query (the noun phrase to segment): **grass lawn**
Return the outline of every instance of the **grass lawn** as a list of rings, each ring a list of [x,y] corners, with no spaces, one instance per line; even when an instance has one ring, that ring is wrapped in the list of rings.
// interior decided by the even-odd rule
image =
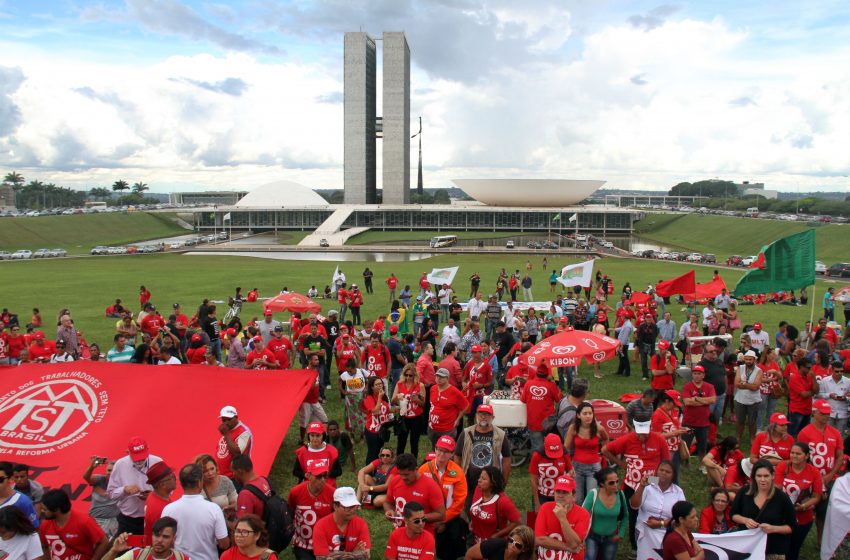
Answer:
[[[153,294],[153,302],[167,311],[173,302],[180,302],[189,313],[205,298],[224,300],[239,285],[246,291],[258,287],[262,297],[277,294],[282,284],[302,293],[312,284],[329,283],[336,263],[279,261],[254,258],[163,254],[22,262],[1,262],[0,267],[4,281],[0,287],[0,307],[7,307],[27,319],[31,307],[40,307],[46,324],[50,324],[60,308],[69,307],[76,323],[89,341],[98,341],[104,349],[110,348],[115,320],[103,317],[103,309],[118,297],[131,307],[136,307],[138,285],[145,284]],[[410,263],[367,263],[375,275],[375,294],[366,296],[362,316],[370,319],[388,308],[388,293],[383,281],[392,271],[404,282],[415,286],[421,271],[433,267],[461,265],[455,285],[460,296],[468,295],[468,276],[476,270],[482,274],[482,290],[492,290],[500,268],[523,270],[527,259],[532,261],[535,299],[542,300],[550,296],[546,272],[542,270],[542,256],[519,251],[516,255],[502,256],[500,261],[484,255],[442,256]],[[614,280],[617,295],[626,279],[638,290],[649,283],[681,274],[692,267],[684,264],[624,259],[605,259],[596,265]],[[591,398],[606,398],[617,401],[623,393],[641,392],[646,386],[636,370],[629,379],[614,377],[615,360],[602,364],[603,380],[593,379],[591,367],[583,366],[578,374],[591,380]],[[768,305],[741,308],[742,323],[761,320],[771,333],[781,319],[800,326],[809,316],[809,308]],[[297,418],[292,424],[275,461],[271,476],[277,488],[285,494],[293,485],[292,464],[298,436]],[[681,472],[680,484],[700,510],[707,502],[707,486],[695,463]],[[522,512],[530,507],[530,485],[526,466],[512,473],[508,494]],[[361,515],[371,524],[373,558],[381,558],[390,528],[378,512],[364,510]],[[342,407],[337,393],[329,390],[326,408],[330,418],[342,420]],[[357,281],[362,286],[360,275],[366,263],[342,263],[350,281]],[[801,557],[813,559],[817,556],[813,529]],[[243,319],[261,315],[261,303],[246,304],[243,310]],[[338,485],[357,485],[349,463]],[[707,281],[711,278],[712,268],[697,266],[697,281]],[[668,307],[678,324],[682,320],[681,306],[672,305]],[[731,271],[725,274],[730,287],[742,273]],[[357,447],[359,466],[365,454],[365,444]],[[629,546],[620,546],[619,558],[626,558]],[[549,256],[551,265],[562,266],[567,263]],[[729,435],[733,430],[724,424],[720,434]],[[823,293],[825,283],[820,280],[817,290],[818,295]],[[320,299],[326,311],[331,308],[330,301]],[[291,559],[292,553],[288,550],[282,557]]]
[[[455,232],[447,231],[421,231],[417,230],[409,231],[391,231],[369,230],[349,239],[345,244],[352,245],[358,245],[371,244],[392,241],[429,241],[433,236],[448,235],[455,235],[460,239],[481,239],[506,238],[517,235],[524,235],[520,232],[502,231],[493,232],[483,231],[459,231]]]
[[[70,254],[78,254],[89,253],[92,247],[99,245],[122,245],[127,243],[191,233],[174,222],[175,213],[156,213],[134,212],[128,213],[89,214],[82,215],[5,218],[0,221],[0,250],[14,251],[20,249],[28,249],[34,251],[40,248],[64,248]]]
[[[684,250],[715,254],[720,262],[734,254],[745,255],[757,254],[761,247],[781,237],[809,229],[805,223],[774,220],[693,214],[647,214],[645,218],[635,224],[635,234],[664,245]],[[817,257],[829,266],[836,262],[845,262],[850,256],[847,247],[847,240],[850,235],[850,226],[831,224],[816,227],[817,247]]]

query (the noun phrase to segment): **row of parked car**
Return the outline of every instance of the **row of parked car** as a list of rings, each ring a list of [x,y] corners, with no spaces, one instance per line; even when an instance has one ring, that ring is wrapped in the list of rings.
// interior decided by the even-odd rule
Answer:
[[[709,253],[702,254],[694,252],[690,253],[686,252],[673,252],[648,250],[642,251],[633,251],[631,255],[643,258],[651,258],[665,260],[688,262],[710,264],[714,264],[717,262],[716,255]]]
[[[91,251],[91,255],[111,255],[134,254],[154,253],[164,251],[164,244],[147,244],[149,245],[129,246],[96,246]]]
[[[213,234],[191,238],[184,240],[180,240],[169,243],[169,249],[174,250],[197,245],[204,243],[210,243],[218,241],[223,241],[228,239],[228,234],[225,230],[216,234]],[[321,246],[327,246],[326,244]]]
[[[805,214],[801,213],[797,214],[787,214],[763,211],[759,211],[758,208],[751,208],[744,210],[734,210],[712,209],[705,207],[700,207],[661,205],[636,205],[635,208],[703,214],[719,215],[733,217],[744,217],[790,221],[822,222],[823,223],[848,223],[849,219],[845,217],[824,215]]]
[[[10,253],[6,251],[0,251],[0,260],[21,260],[41,258],[54,258],[67,256],[67,251],[61,248],[51,249],[42,248],[35,251],[27,250],[23,249]]]
[[[33,217],[63,215],[106,213],[163,210],[198,207],[202,204],[177,204],[163,203],[161,204],[125,205],[121,206],[93,207],[84,207],[66,208],[62,207],[37,210],[16,209],[0,211],[0,218],[7,217]]]

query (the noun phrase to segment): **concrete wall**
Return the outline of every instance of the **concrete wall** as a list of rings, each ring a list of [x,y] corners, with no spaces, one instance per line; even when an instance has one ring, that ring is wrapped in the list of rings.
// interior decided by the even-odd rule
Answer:
[[[410,51],[403,32],[383,32],[383,41],[383,200],[383,204],[405,204],[410,203]]]
[[[376,148],[375,129],[376,107],[376,49],[374,40],[362,32],[348,32],[344,38],[344,178],[345,204],[374,204],[376,200]]]

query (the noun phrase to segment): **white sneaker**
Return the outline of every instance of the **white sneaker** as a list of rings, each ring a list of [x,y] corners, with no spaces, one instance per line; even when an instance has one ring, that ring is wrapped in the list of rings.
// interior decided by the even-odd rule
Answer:
[[[700,472],[704,475],[708,474],[707,473],[706,467],[704,465],[700,467]]]

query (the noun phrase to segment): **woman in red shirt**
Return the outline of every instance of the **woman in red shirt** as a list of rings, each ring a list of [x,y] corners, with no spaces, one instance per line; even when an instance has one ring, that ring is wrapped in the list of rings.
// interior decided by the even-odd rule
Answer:
[[[13,325],[10,330],[10,334],[7,339],[9,357],[11,365],[16,365],[20,362],[21,352],[27,346],[25,337],[20,334],[20,325]]]
[[[151,295],[150,291],[148,291],[144,285],[140,285],[139,297],[140,307],[143,308],[145,304],[151,299]]]
[[[692,533],[698,528],[699,520],[696,509],[689,501],[679,501],[672,506],[672,518],[662,542],[663,552],[662,556],[663,560],[704,560],[704,551],[694,538]]]
[[[574,474],[570,457],[562,445],[559,434],[547,434],[544,439],[543,447],[533,452],[529,466],[529,470],[534,511],[539,511],[542,503],[554,501],[554,489],[556,480],[561,476],[567,474],[571,476]]]
[[[575,419],[568,428],[564,443],[565,449],[572,453],[572,459],[576,483],[576,503],[582,504],[586,495],[598,485],[594,476],[601,468],[601,462],[600,449],[609,441],[609,436],[596,420],[593,406],[590,402],[584,401],[577,407]]]
[[[259,517],[253,514],[247,514],[239,518],[234,531],[234,539],[235,545],[224,552],[221,556],[221,560],[256,560],[261,558],[265,560],[277,560],[275,553],[267,548],[268,542],[268,535],[265,524]]]
[[[737,438],[733,436],[729,436],[724,439],[715,447],[710,450],[703,459],[703,465],[706,469],[706,474],[712,486],[722,487],[728,469],[733,466],[744,457],[743,453],[739,450],[739,443]]]
[[[420,382],[416,367],[412,364],[406,364],[402,371],[400,382],[396,384],[392,397],[391,404],[399,406],[399,426],[397,454],[403,454],[409,437],[411,453],[418,458],[419,450],[419,440],[424,430],[425,385]]]
[[[200,364],[204,363],[207,346],[203,342],[202,335],[196,333],[191,336],[191,341],[189,347],[186,351],[186,354],[189,364]]]
[[[657,397],[657,407],[651,418],[651,431],[662,435],[665,439],[677,472],[681,462],[679,447],[682,435],[687,433],[687,429],[682,429],[679,414],[681,403],[678,392],[673,390],[668,390],[660,393]]]
[[[779,388],[782,377],[781,368],[777,362],[774,353],[768,345],[765,345],[758,360],[759,366],[763,373],[762,378],[762,382],[759,389],[762,398],[757,411],[757,430],[760,431],[764,430],[768,420],[775,410],[778,397],[774,396],[774,392]]]
[[[505,487],[504,479],[501,470],[495,466],[491,465],[482,469],[474,493],[469,513],[470,519],[470,529],[473,534],[476,545],[487,539],[501,538],[509,534],[519,524],[520,515],[513,501],[504,493]]]
[[[710,496],[711,496],[709,505],[702,510],[700,517],[699,533],[706,534],[722,534],[730,532],[735,526],[732,522],[730,517],[729,508],[731,501],[728,492],[722,488],[712,488]]]
[[[373,376],[368,378],[365,393],[366,395],[361,403],[362,408],[366,414],[366,423],[364,435],[367,445],[366,464],[378,459],[379,451],[384,442],[380,435],[381,426],[392,419],[392,409],[387,397],[384,392],[384,383],[380,378]]]
[[[824,487],[821,471],[809,463],[810,449],[807,443],[795,442],[790,450],[790,461],[780,463],[776,466],[775,475],[775,484],[787,494],[794,506],[797,524],[792,530],[789,549],[786,554],[786,560],[798,560],[801,548],[812,525],[814,518],[814,508],[823,499]]]

